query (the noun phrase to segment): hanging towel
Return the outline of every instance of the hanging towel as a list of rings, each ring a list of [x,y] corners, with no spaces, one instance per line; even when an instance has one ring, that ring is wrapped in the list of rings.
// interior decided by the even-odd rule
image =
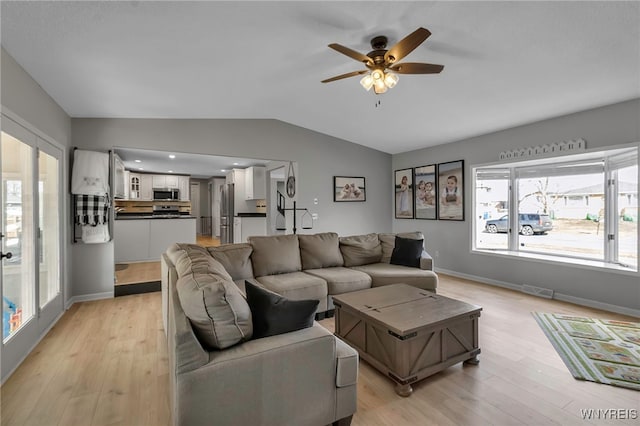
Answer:
[[[74,154],[74,159],[72,171],[72,177],[71,190],[72,194],[99,195],[104,195],[109,193],[109,154],[98,152],[75,149]]]
[[[109,232],[107,224],[100,224],[95,226],[87,225],[81,226],[82,230],[82,239],[83,243],[91,244],[98,243],[104,243],[109,241]]]
[[[105,195],[101,196],[91,195],[75,195],[76,207],[76,214],[75,223],[81,225],[88,225],[92,226],[108,224],[109,197]]]

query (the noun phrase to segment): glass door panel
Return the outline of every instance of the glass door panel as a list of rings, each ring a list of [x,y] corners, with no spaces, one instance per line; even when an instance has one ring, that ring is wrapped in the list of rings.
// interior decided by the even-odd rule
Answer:
[[[45,152],[39,151],[39,183],[38,187],[39,193],[39,223],[40,227],[38,235],[39,255],[39,307],[43,307],[60,293],[60,266],[59,207],[59,160]]]
[[[3,328],[3,342],[7,341],[35,315],[35,258],[33,205],[34,201],[33,186],[33,148],[20,140],[7,133],[1,132],[2,198],[2,250],[3,254],[11,253],[11,258],[5,257],[2,262]]]

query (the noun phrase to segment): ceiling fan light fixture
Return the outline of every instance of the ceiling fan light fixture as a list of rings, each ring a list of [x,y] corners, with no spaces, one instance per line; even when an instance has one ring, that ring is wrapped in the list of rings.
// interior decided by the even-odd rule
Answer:
[[[366,74],[360,81],[360,83],[363,87],[365,90],[369,91],[372,87],[374,83],[373,80],[372,76],[370,74]]]
[[[384,81],[385,85],[389,88],[394,88],[397,83],[399,79],[398,75],[394,73],[388,72],[385,76]]]
[[[386,92],[387,91],[387,87],[383,79],[380,79],[375,82],[373,87],[374,89],[375,94],[381,94]]]
[[[371,75],[374,81],[375,82],[383,80],[384,76],[384,72],[381,70],[376,69],[371,72]]]

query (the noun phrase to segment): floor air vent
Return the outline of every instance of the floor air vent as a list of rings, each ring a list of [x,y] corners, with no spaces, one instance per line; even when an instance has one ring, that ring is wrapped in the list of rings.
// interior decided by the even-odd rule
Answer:
[[[544,288],[532,286],[530,285],[523,285],[521,290],[525,293],[549,299],[553,298],[554,291],[551,289]]]

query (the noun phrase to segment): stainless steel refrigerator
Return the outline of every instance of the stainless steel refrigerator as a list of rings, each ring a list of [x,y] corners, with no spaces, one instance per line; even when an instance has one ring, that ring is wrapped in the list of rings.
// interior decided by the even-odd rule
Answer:
[[[221,244],[233,243],[234,239],[233,231],[234,209],[234,184],[225,184],[220,186],[220,240]]]

